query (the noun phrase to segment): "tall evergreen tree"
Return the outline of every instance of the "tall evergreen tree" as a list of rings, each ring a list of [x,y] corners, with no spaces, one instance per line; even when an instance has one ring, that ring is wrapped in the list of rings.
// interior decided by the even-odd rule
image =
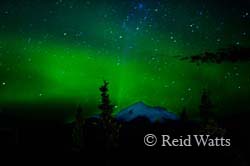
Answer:
[[[73,136],[73,141],[74,145],[80,148],[82,148],[84,145],[84,129],[83,131],[84,125],[84,121],[85,123],[83,116],[82,117],[82,112],[83,112],[81,107],[79,106],[77,109],[76,115],[75,118],[75,127],[73,129],[72,138]]]
[[[100,103],[99,108],[102,112],[101,113],[102,118],[105,119],[110,119],[112,116],[113,111],[114,107],[114,105],[112,105],[109,97],[108,90],[108,84],[109,84],[108,82],[104,80],[104,84],[99,88],[101,92],[101,105]]]
[[[113,111],[114,109],[114,105],[112,104],[111,103],[108,92],[108,84],[110,84],[106,81],[105,80],[103,84],[99,89],[101,92],[101,105],[100,103],[99,108],[101,111],[101,118],[102,122],[105,132],[106,142],[106,146],[107,150],[115,146],[116,146],[119,135],[120,126],[112,116]]]

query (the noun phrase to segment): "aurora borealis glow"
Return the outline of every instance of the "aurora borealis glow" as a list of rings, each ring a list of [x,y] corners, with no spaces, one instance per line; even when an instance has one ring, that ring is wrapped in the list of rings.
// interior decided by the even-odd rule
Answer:
[[[138,101],[143,101],[150,105],[163,106],[178,114],[184,106],[195,112],[198,106],[201,90],[207,87],[211,92],[213,100],[218,107],[235,107],[239,104],[244,107],[249,108],[247,100],[250,96],[250,85],[249,62],[243,63],[204,64],[199,66],[185,61],[181,61],[175,56],[186,56],[207,51],[213,51],[231,45],[250,46],[250,2],[241,0],[234,2],[228,1],[204,0],[200,1],[192,0],[182,0],[178,1],[170,0],[139,0],[117,1],[113,0],[101,1],[90,0],[86,1],[74,0],[6,0],[0,2],[0,15],[1,21],[0,30],[0,101],[2,105],[17,103],[33,104],[48,101],[66,101],[75,105],[70,111],[74,110],[78,103],[92,105],[93,110],[85,110],[90,114],[96,111],[100,97],[98,89],[104,78],[110,82],[110,92],[112,101],[117,105],[116,111]],[[240,99],[239,103],[234,99]]]

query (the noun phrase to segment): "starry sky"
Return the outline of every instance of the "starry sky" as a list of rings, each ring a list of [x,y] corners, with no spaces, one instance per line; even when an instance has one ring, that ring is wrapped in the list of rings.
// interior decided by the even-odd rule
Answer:
[[[236,1],[220,0],[128,0],[124,1],[110,0],[99,1],[93,0],[3,0],[0,4],[0,101],[2,107],[18,104],[27,105],[39,103],[71,103],[71,112],[78,104],[85,105],[90,105],[90,109],[85,109],[86,114],[93,114],[97,112],[97,106],[100,100],[99,88],[104,79],[110,81],[110,91],[111,99],[116,106],[117,111],[138,101],[142,101],[153,106],[161,106],[167,108],[173,112],[179,113],[184,106],[192,113],[197,112],[201,92],[203,88],[209,89],[213,100],[219,111],[228,108],[238,109],[239,105],[243,108],[249,108],[247,100],[250,96],[250,73],[249,62],[213,64],[207,64],[197,65],[175,57],[189,56],[207,51],[213,52],[231,45],[250,47],[250,1],[240,0]]]

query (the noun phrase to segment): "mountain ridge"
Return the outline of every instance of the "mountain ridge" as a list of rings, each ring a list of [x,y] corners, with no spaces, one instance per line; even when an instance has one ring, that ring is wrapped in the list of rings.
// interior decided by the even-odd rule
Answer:
[[[158,107],[149,106],[144,103],[140,101],[126,108],[121,110],[120,112],[116,114],[116,119],[120,121],[126,122],[130,122],[138,118],[145,118],[149,120],[152,123],[158,122],[163,123],[169,120],[178,120],[179,118],[178,116],[164,108],[160,107],[156,106]]]

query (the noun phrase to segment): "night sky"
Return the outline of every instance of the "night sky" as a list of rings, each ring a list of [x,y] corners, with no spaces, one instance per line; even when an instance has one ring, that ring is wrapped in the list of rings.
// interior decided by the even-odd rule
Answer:
[[[187,107],[191,112],[197,112],[201,92],[204,87],[211,91],[211,97],[218,110],[228,108],[248,108],[248,100],[250,96],[250,72],[249,62],[195,65],[187,61],[183,61],[175,57],[189,56],[207,51],[213,52],[231,45],[250,47],[250,1],[240,0],[233,2],[222,0],[165,0],[128,0],[124,1],[110,0],[99,1],[91,0],[1,0],[0,6],[0,105],[12,105],[17,103],[26,105],[45,102],[64,101],[72,104],[72,111],[78,104],[85,105],[91,105],[92,109],[84,110],[90,114],[96,112],[100,97],[99,87],[104,79],[110,81],[110,94],[117,111],[138,101],[142,101],[149,105],[166,107],[173,112],[179,113],[183,107]]]

